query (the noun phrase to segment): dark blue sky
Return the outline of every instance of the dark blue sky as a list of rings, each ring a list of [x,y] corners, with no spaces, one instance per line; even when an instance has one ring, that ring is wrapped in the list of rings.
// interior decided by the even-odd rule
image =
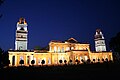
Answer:
[[[48,45],[51,40],[61,40],[63,41],[71,37],[72,37],[79,41],[80,42],[89,42],[91,45],[92,50],[94,50],[94,40],[95,30],[98,28],[102,29],[106,42],[107,46],[111,37],[115,36],[120,30],[119,31],[120,23],[120,4],[119,0],[5,0],[4,5],[3,3],[0,7],[0,11],[3,15],[1,19],[0,20],[0,37],[1,35],[0,42],[0,47],[5,50],[10,49],[10,48],[14,49],[15,41],[15,36],[16,24],[20,17],[24,17],[26,20],[28,24],[28,28],[29,32],[28,37],[28,49],[32,49],[36,46],[44,46]]]

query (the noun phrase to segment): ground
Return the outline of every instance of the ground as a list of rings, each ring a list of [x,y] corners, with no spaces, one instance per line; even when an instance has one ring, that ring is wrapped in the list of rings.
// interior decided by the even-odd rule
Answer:
[[[74,79],[81,80],[106,80],[104,79],[109,80],[114,80],[118,79],[119,80],[120,64],[116,63],[106,63],[102,64],[98,63],[96,64],[86,64],[82,65],[84,64],[78,65],[68,65],[60,66],[62,65],[56,66],[48,66],[26,67],[22,66],[24,67],[12,67],[0,69],[0,74],[1,72],[0,79],[3,80],[12,80],[10,79],[16,80],[18,79],[23,80],[27,79],[28,80],[42,80],[40,79],[45,80],[61,80],[66,79],[66,80],[70,79],[74,80],[72,79],[76,80]]]

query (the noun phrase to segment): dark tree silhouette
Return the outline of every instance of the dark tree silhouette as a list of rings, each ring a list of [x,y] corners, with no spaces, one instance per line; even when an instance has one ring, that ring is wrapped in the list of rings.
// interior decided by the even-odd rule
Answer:
[[[103,63],[104,61],[104,59],[102,58]]]
[[[90,59],[87,59],[87,60],[88,65],[91,61]]]
[[[69,63],[72,64],[72,60],[70,58]]]
[[[64,60],[64,63],[67,64],[67,60]]]
[[[59,63],[62,64],[62,60],[59,60]]]
[[[108,62],[108,58],[106,58],[105,61]]]
[[[41,49],[41,50],[45,50],[48,51],[49,49],[49,45],[46,46],[42,48]]]
[[[4,50],[3,52],[2,48],[0,48],[0,67],[4,66],[3,65],[3,54]]]
[[[24,60],[20,60],[19,64],[21,64],[21,67],[23,63],[24,65]]]
[[[42,65],[45,64],[45,60],[42,60],[41,63]]]
[[[81,59],[81,62],[84,63],[84,61],[85,60]]]
[[[4,0],[0,0],[0,7],[1,5],[2,3],[3,5]],[[1,19],[2,15],[0,12],[0,17]]]
[[[113,53],[114,53],[113,56],[114,61],[120,61],[120,32],[118,32],[116,36],[111,38],[109,44],[109,46]]]
[[[8,51],[4,51],[3,56],[2,54],[2,59],[4,66],[7,66],[8,67],[10,63],[9,56],[9,55]]]
[[[118,52],[120,55],[120,32],[118,32],[116,36],[111,38],[109,44],[110,49],[115,52]]]
[[[5,0],[0,0],[0,6],[4,1]]]
[[[100,63],[100,59],[98,57],[98,63]]]
[[[95,64],[95,59],[93,59],[93,60]]]
[[[79,60],[77,59],[74,61],[78,64],[79,64]]]
[[[36,46],[35,45],[34,50],[40,50],[42,48],[40,46]]]
[[[35,60],[33,60],[31,61],[32,67],[35,63]]]

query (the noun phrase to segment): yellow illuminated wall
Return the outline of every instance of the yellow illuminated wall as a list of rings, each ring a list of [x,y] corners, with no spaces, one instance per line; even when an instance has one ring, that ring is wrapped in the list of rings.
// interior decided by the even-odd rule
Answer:
[[[64,61],[65,60],[67,61],[67,65],[71,59],[72,61],[72,63],[75,64],[75,60],[78,59],[82,64],[81,60],[87,61],[89,58],[92,62],[94,58],[97,63],[99,58],[101,63],[103,58],[105,61],[106,57],[108,60],[113,60],[112,53],[113,52],[94,52],[90,51],[90,44],[82,44],[77,42],[74,38],[70,38],[69,40],[64,42],[58,41],[51,41],[49,44],[49,51],[47,52],[29,51],[11,51],[7,52],[9,53],[10,66],[20,66],[20,63],[19,63],[22,58],[24,61],[24,65],[27,66],[31,65],[31,61],[34,60],[35,60],[35,64],[33,65],[42,65],[41,62],[43,60],[45,60],[45,64],[43,65],[56,65],[60,64],[59,61],[60,60],[62,60],[63,62],[62,64],[64,64]]]

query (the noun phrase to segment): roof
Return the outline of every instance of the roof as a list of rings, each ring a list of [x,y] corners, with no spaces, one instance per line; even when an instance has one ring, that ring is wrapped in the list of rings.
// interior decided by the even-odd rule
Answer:
[[[78,43],[78,41],[77,40],[73,38],[69,38],[69,39],[65,41],[67,42],[74,43]]]

